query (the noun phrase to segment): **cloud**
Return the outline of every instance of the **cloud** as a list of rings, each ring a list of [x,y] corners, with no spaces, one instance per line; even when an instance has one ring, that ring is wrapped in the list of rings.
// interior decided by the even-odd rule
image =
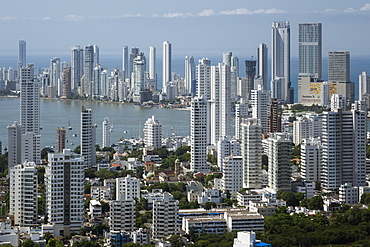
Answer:
[[[42,18],[40,19],[46,21],[53,19],[49,16]]]
[[[63,19],[67,21],[83,21],[84,19],[84,17],[83,16],[79,16],[75,15],[71,14],[73,15],[66,15]]]
[[[140,14],[123,14],[121,15],[113,16],[112,19],[120,19],[125,18],[140,17],[144,17],[144,15]]]
[[[177,12],[173,13],[168,13],[163,15],[162,17],[169,18],[185,17],[189,17],[194,16],[190,13],[180,13]]]
[[[198,12],[198,16],[200,16],[204,17],[216,15],[216,12],[212,9],[206,9],[208,10],[204,10],[199,13]]]
[[[3,16],[5,17],[0,17],[0,20],[11,21],[11,20],[15,20],[18,18],[14,16]]]
[[[370,9],[370,3],[366,3],[363,7],[360,8],[360,11],[369,11]]]
[[[350,8],[345,9],[344,12],[347,13],[353,13],[357,12],[357,10],[353,8],[350,7]]]

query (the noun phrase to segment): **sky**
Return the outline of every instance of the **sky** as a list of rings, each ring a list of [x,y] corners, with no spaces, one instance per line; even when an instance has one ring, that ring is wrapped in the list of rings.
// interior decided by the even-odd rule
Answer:
[[[291,57],[297,57],[298,24],[308,22],[321,22],[323,26],[323,55],[327,56],[327,51],[342,50],[350,51],[352,56],[370,56],[370,0],[361,1],[331,0],[234,0],[230,1],[220,0],[102,0],[0,0],[0,56],[18,56],[18,40],[27,40],[27,55],[38,55],[63,56],[70,54],[70,48],[75,45],[85,46],[91,44],[99,45],[101,56],[121,56],[121,46],[138,47],[146,53],[151,45],[157,47],[157,57],[161,54],[163,41],[168,40],[172,45],[172,56],[180,58],[188,55],[213,57],[229,51],[243,60],[255,55],[259,43],[265,43],[271,47],[271,22],[276,21],[289,21],[291,26]]]

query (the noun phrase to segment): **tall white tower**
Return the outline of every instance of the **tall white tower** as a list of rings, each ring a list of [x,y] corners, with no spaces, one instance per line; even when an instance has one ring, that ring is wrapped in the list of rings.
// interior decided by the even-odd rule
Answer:
[[[57,94],[60,95],[62,94],[61,90],[58,90],[58,83],[60,83],[61,73],[61,67],[60,58],[54,57],[56,58],[51,59],[50,62],[50,78],[51,86],[55,88],[56,91],[57,89]],[[50,97],[54,97],[54,95],[47,95]]]
[[[36,226],[38,217],[38,194],[37,171],[35,163],[31,162],[25,162],[25,163],[17,165],[11,168],[9,172],[10,182],[10,214],[14,215],[14,224],[21,226]]]
[[[164,41],[163,43],[163,47],[162,72],[162,91],[167,94],[166,90],[167,83],[171,81],[171,73],[172,75],[171,66],[171,43],[167,42],[169,41]]]
[[[71,76],[72,80],[71,81],[72,83],[71,88],[73,93],[76,94],[78,88],[81,84],[81,79],[83,75],[84,62],[83,49],[79,46],[75,46],[71,48]]]
[[[18,66],[18,76],[20,73],[20,68],[24,67],[25,65],[26,67],[26,41],[22,40],[20,40],[19,43]]]
[[[130,78],[129,63],[130,65],[129,57],[128,48],[127,46],[123,46],[122,51],[122,63],[123,79],[126,80],[128,78]]]
[[[110,147],[110,139],[111,125],[109,119],[109,117],[105,117],[102,124],[102,148],[106,147]]]
[[[193,56],[186,56],[185,59],[185,87],[189,95],[195,92],[195,89],[193,88],[192,87],[193,80],[195,80],[195,76],[196,74],[194,58]]]
[[[246,188],[253,188],[257,189],[262,187],[262,127],[259,123],[258,119],[246,119],[246,121],[241,124],[241,139],[240,137],[241,145],[241,151],[243,159],[243,186]]]
[[[318,79],[322,77],[322,23],[300,23],[299,26],[299,76],[308,76],[312,78]]]
[[[80,138],[81,154],[84,159],[85,165],[88,168],[90,168],[96,164],[96,129],[95,125],[93,125],[92,115],[92,111],[91,109],[87,109],[83,106],[82,105],[81,118],[81,131]]]
[[[208,109],[208,104],[206,100],[202,97],[194,97],[191,102],[190,127],[191,159],[190,166],[192,171],[205,172],[209,171],[210,167],[207,163],[207,146],[209,142],[209,135],[208,128],[209,124]]]
[[[259,119],[262,129],[262,133],[267,133],[268,125],[268,115],[267,111],[268,105],[270,101],[270,97],[268,91],[266,90],[252,90],[251,93],[252,114],[252,118]]]
[[[266,45],[267,44],[261,43],[258,48],[257,53],[257,64],[258,68],[257,72],[257,76],[262,79],[263,89],[265,90],[269,89],[267,88],[268,76],[268,65],[267,67],[268,61],[268,49]]]
[[[267,139],[268,147],[268,184],[271,189],[275,191],[291,191],[291,167],[290,163],[291,157],[291,151],[292,145],[291,141],[287,138],[286,133],[271,133],[269,138]]]
[[[8,132],[8,170],[17,165],[17,164],[21,164],[21,153],[22,155],[21,146],[22,135],[21,132],[21,125],[19,124],[15,121],[14,123],[7,126]]]
[[[150,46],[149,51],[149,79],[154,80],[156,81],[157,77],[156,72],[156,47],[152,46]]]
[[[144,142],[146,147],[153,147],[154,149],[161,148],[162,146],[162,123],[154,118],[156,117],[154,115],[145,122],[144,131]]]
[[[62,153],[49,153],[48,156],[49,163],[45,170],[46,198],[46,210],[48,217],[48,223],[53,225],[54,235],[69,236],[70,232],[79,230],[83,225],[84,205],[84,189],[83,185],[84,175],[84,160],[80,157],[74,156],[70,149],[64,149]]]
[[[196,95],[199,97],[203,97],[207,100],[210,99],[210,90],[211,72],[210,74],[211,68],[211,60],[207,58],[203,58],[199,60],[199,63],[196,68],[196,76],[197,80],[196,91]]]
[[[359,76],[359,100],[363,100],[363,96],[365,95],[369,95],[370,93],[370,79],[366,72],[362,72]]]
[[[290,103],[290,57],[290,26],[289,22],[280,21],[282,22],[273,22],[272,25],[272,81],[273,81],[279,78],[284,78],[283,84],[280,89],[281,93],[279,100],[281,100]],[[271,87],[271,90],[276,90],[276,87]],[[271,95],[275,95],[273,91]]]

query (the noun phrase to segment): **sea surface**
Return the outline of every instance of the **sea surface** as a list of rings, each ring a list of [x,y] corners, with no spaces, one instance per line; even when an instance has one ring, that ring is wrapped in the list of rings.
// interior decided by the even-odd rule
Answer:
[[[146,120],[154,115],[162,124],[163,137],[167,137],[175,135],[180,136],[188,136],[190,131],[190,111],[158,108],[147,108],[130,104],[81,101],[46,99],[40,99],[40,124],[42,128],[41,133],[41,146],[56,146],[56,135],[58,127],[67,127],[71,126],[73,130],[67,130],[68,147],[73,148],[80,144],[80,118],[82,106],[92,110],[93,118],[93,123],[97,123],[96,136],[97,143],[101,145],[102,139],[102,123],[105,117],[109,117],[113,128],[111,134],[111,144],[116,143],[119,138],[143,137],[143,129]],[[15,121],[19,122],[20,114],[19,98],[8,98],[0,97],[0,139],[3,144],[3,148],[7,146],[7,126]],[[72,136],[77,134],[77,137]]]

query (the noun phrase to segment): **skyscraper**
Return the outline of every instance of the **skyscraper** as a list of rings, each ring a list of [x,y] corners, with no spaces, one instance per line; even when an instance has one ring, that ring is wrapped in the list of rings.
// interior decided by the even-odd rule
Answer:
[[[133,61],[133,74],[134,92],[134,102],[140,102],[140,91],[144,90],[145,88],[145,61],[143,57],[144,56],[138,55]]]
[[[27,161],[32,162],[39,164],[41,158],[40,151],[40,95],[39,84],[34,79],[34,68],[33,64],[29,64],[25,67],[22,67],[20,71],[20,85],[21,89],[20,106],[20,121],[22,132],[22,137],[21,146],[22,151],[21,162],[23,163]]]
[[[122,64],[123,78],[124,80],[128,78],[130,78],[129,63],[129,59],[128,48],[127,46],[123,46],[122,53]]]
[[[278,93],[280,96],[279,100],[289,103],[293,100],[291,97],[292,92],[290,88],[290,26],[289,22],[279,21],[281,22],[273,22],[272,25],[272,81],[279,79],[283,80],[281,87],[280,86],[281,93]],[[271,86],[272,95],[276,95],[275,94],[276,87]]]
[[[258,48],[257,51],[257,65],[258,67],[257,72],[257,76],[262,79],[263,85],[263,89],[265,90],[269,89],[267,88],[268,72],[268,68],[267,63],[268,65],[268,50],[266,44],[262,43],[261,43]]]
[[[84,160],[84,163],[87,168],[90,168],[96,164],[96,129],[95,125],[93,125],[92,115],[92,111],[91,109],[87,109],[83,106],[82,105],[81,118],[81,131],[80,138],[81,154]]]
[[[251,90],[253,90],[256,88],[254,84],[254,82],[256,74],[256,60],[245,60],[246,70],[246,79],[247,93],[246,91],[249,100],[250,98]]]
[[[156,47],[152,46],[150,46],[149,51],[149,79],[154,80],[156,81],[157,77],[156,72]]]
[[[95,54],[94,49],[94,45],[89,45],[85,47],[84,54],[84,69],[85,81],[89,83],[92,81],[94,64],[95,64],[94,59]]]
[[[81,79],[83,75],[84,71],[83,70],[84,66],[84,62],[83,49],[78,46],[75,46],[71,48],[72,55],[71,53],[71,89],[74,94],[76,94],[78,88],[81,84]]]
[[[131,77],[133,70],[133,64],[134,60],[140,52],[139,53],[139,48],[138,48],[134,47],[136,48],[131,48],[130,59],[130,70],[128,75],[127,73],[127,78],[131,78]]]
[[[37,171],[35,163],[31,162],[25,162],[25,163],[17,165],[9,169],[10,187],[10,201],[9,199],[10,207],[10,214],[14,215],[14,224],[16,225],[29,227],[33,226],[37,226],[38,214],[38,194]]]
[[[363,97],[367,96],[368,97],[370,93],[370,79],[367,73],[366,72],[362,72],[359,76],[359,100],[363,100]]]
[[[199,60],[199,63],[196,68],[196,77],[197,81],[196,90],[196,95],[199,97],[203,97],[207,100],[210,99],[210,85],[211,75],[210,77],[211,71],[211,60],[207,58],[203,58]]]
[[[19,46],[18,63],[18,75],[20,75],[20,68],[24,67],[25,65],[26,67],[26,41],[22,40],[20,40],[19,42]]]
[[[21,96],[20,97],[20,123],[22,126],[22,134],[28,132],[32,132],[38,135],[40,132],[40,104],[39,87],[38,82],[34,81],[34,68],[33,64],[29,64],[26,66],[21,68],[20,75]]]
[[[194,97],[191,102],[190,127],[190,137],[191,155],[191,159],[190,166],[192,171],[204,172],[209,171],[210,167],[207,163],[207,146],[209,142],[209,133],[208,128],[209,124],[208,109],[208,104],[206,99],[202,97]]]
[[[252,90],[251,93],[252,114],[252,118],[257,119],[260,121],[261,128],[263,133],[267,133],[268,127],[268,115],[267,111],[268,109],[268,105],[270,101],[270,99],[268,91],[264,90]]]
[[[46,167],[45,172],[46,198],[46,210],[48,217],[48,223],[53,225],[53,235],[69,236],[72,231],[78,231],[83,225],[84,205],[84,189],[83,185],[84,175],[84,160],[80,157],[74,155],[70,149],[64,149],[62,153],[49,153],[48,156],[49,163]]]
[[[162,71],[162,90],[165,94],[166,92],[166,87],[169,81],[170,82],[171,80],[172,73],[171,66],[172,63],[171,58],[171,43],[167,42],[169,41],[164,41],[163,44],[163,48]]]
[[[61,69],[60,58],[54,57],[56,58],[51,59],[50,62],[50,80],[51,86],[55,88],[57,95],[62,95],[62,94],[61,90],[57,90],[59,89],[58,86],[60,82],[61,74]],[[55,97],[55,95],[47,95],[50,97]]]
[[[299,26],[299,76],[308,76],[315,79],[318,79],[322,77],[322,23],[300,23]]]
[[[257,189],[262,187],[262,127],[259,123],[259,119],[246,119],[246,121],[241,124],[241,139],[240,137],[241,145],[241,151],[243,159],[243,167],[242,171],[243,175],[243,187],[248,188],[253,188]]]
[[[8,170],[17,165],[17,164],[21,164],[21,152],[22,154],[21,147],[21,142],[22,138],[21,125],[15,121],[14,123],[7,126],[8,132]]]
[[[195,78],[196,73],[195,66],[194,57],[192,56],[186,56],[185,59],[185,87],[187,91],[188,94],[190,95],[195,92],[195,88],[192,87],[193,81]]]
[[[151,147],[155,149],[161,148],[162,146],[162,123],[154,118],[156,117],[154,115],[145,122],[144,129],[144,142],[146,147]]]
[[[291,191],[291,164],[290,166],[292,144],[290,140],[287,138],[286,133],[271,133],[269,138],[267,139],[268,147],[268,184],[271,189],[277,191]]]
[[[350,52],[348,51],[329,51],[328,54],[328,81],[335,82],[350,82]]]
[[[343,111],[342,109],[338,108],[333,111],[323,113],[322,144],[321,182],[323,188],[330,189],[337,189],[341,185],[345,183],[350,183],[354,186],[365,186],[366,182],[366,112],[363,108],[362,102],[356,101],[352,106],[352,110],[348,111]]]
[[[111,125],[109,119],[109,117],[105,117],[102,124],[102,148],[106,147],[110,147],[111,146],[110,139]]]
[[[66,143],[66,129],[62,127],[61,128],[57,128],[57,143],[56,152],[60,153],[64,151],[62,150],[65,149]]]
[[[63,97],[67,97],[71,95],[72,93],[72,88],[71,67],[69,66],[64,68],[62,76],[62,95]]]

